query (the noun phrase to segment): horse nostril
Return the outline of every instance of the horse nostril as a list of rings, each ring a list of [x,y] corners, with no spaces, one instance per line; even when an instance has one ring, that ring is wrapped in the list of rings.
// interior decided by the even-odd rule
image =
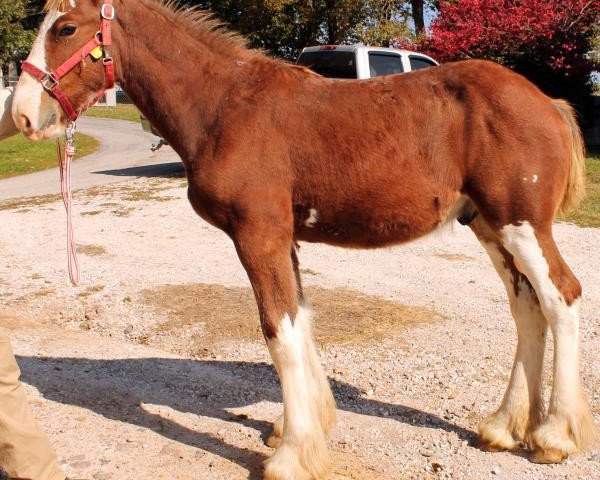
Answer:
[[[32,130],[32,124],[28,116],[24,114],[19,114],[16,120],[17,126],[19,130],[26,133]]]

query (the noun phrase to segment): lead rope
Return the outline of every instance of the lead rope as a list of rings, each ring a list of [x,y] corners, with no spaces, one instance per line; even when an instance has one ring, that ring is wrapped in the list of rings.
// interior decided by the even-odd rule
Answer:
[[[76,127],[75,122],[68,122],[66,129],[66,138],[65,142],[64,159],[59,138],[56,142],[60,173],[61,187],[61,193],[67,216],[67,239],[68,267],[69,275],[71,282],[74,286],[78,286],[80,279],[80,271],[78,262],[73,230],[72,217],[72,195],[71,172],[72,161],[75,153],[74,138]]]

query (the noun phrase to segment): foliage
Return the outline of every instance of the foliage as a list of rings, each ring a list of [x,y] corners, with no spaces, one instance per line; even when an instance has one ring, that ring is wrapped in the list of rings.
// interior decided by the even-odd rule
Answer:
[[[266,50],[277,56],[294,59],[303,47],[318,44],[340,44],[360,42],[376,45],[389,45],[391,40],[400,35],[404,36],[410,34],[406,22],[409,10],[405,1],[401,0],[252,0],[187,0],[186,3],[198,5],[202,8],[211,10],[218,17],[248,38],[250,46]]]
[[[404,1],[384,0],[372,0],[365,3],[363,20],[357,26],[357,37],[359,41],[367,45],[382,46],[390,46],[395,38],[405,38],[411,35],[407,22],[409,15],[408,5]]]
[[[24,0],[0,0],[0,68],[11,61],[23,58],[28,52],[35,36],[34,32],[26,29],[23,23],[28,16],[27,9],[27,2]]]
[[[411,15],[418,30],[423,24],[423,8],[436,4],[435,0],[224,0],[181,0],[182,4],[193,5],[213,12],[216,16],[247,37],[250,46],[268,51],[274,55],[294,60],[301,49],[309,45],[322,44],[343,44],[361,42],[366,44],[388,46],[394,38],[412,36],[407,21]],[[20,60],[28,50],[40,20],[45,0],[0,0],[0,65],[4,60],[2,56],[4,47],[11,52],[7,58]],[[16,49],[3,39],[2,32],[5,25],[8,31],[21,33],[22,44]],[[10,16],[4,5],[18,11],[18,15]]]
[[[593,0],[446,0],[441,2],[439,15],[431,26],[431,34],[415,43],[400,42],[405,46],[423,51],[442,61],[448,61],[469,58],[483,58],[493,60],[510,67],[526,76],[551,96],[568,98],[581,108],[591,92],[590,74],[597,65],[587,54],[591,49],[596,32],[595,28],[600,20],[600,2]]]

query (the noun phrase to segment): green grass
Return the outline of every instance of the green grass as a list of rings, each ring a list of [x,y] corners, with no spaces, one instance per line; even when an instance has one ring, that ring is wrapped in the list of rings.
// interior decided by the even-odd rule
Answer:
[[[21,135],[16,135],[0,142],[0,179],[34,172],[57,166],[57,158],[54,138],[37,142],[31,142]],[[78,133],[75,137],[75,143],[76,149],[75,160],[80,158],[93,152],[98,148],[99,144],[98,140],[89,136]]]
[[[97,107],[93,107],[86,111],[85,116],[133,121],[139,123],[140,119],[140,114],[138,110],[134,105],[126,104],[122,104],[114,107],[107,107],[101,106]]]
[[[600,149],[596,149],[588,152],[586,164],[587,168],[587,188],[586,197],[580,206],[566,217],[561,219],[586,227],[600,227]]]

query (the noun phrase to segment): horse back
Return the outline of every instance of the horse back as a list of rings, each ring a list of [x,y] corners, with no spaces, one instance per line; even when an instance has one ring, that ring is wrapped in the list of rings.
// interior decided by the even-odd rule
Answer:
[[[494,63],[469,60],[410,73],[359,81],[331,80],[294,68],[282,68],[277,74],[261,82],[261,91],[240,92],[238,121],[230,120],[226,130],[245,140],[224,139],[223,144],[236,144],[234,155],[244,163],[217,161],[219,175],[228,178],[228,185],[256,183],[252,191],[287,192],[294,219],[294,231],[298,239],[360,247],[374,247],[407,241],[425,234],[459,214],[469,200],[480,209],[493,211],[494,204],[508,204],[531,194],[521,178],[542,180],[549,189],[559,191],[569,159],[555,139],[564,139],[564,124],[549,98],[522,77]],[[221,152],[215,157],[224,158],[229,156]],[[237,174],[244,177],[232,182]],[[215,191],[226,191],[217,185]]]

